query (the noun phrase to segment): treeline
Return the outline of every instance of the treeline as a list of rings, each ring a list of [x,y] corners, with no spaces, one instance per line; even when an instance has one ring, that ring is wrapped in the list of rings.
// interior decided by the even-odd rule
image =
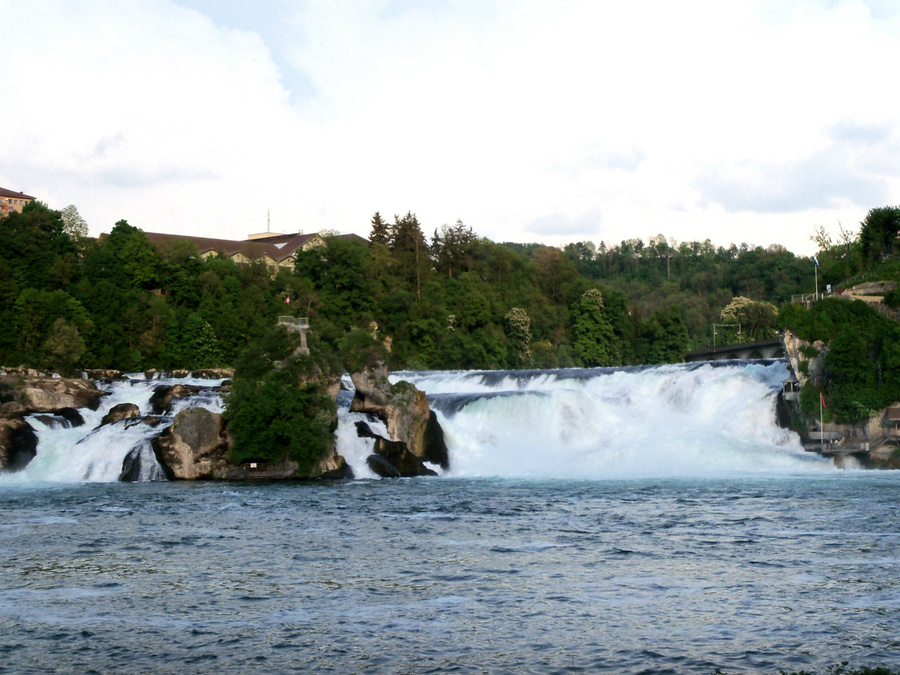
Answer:
[[[228,259],[201,260],[194,246],[183,244],[161,252],[147,240],[143,232],[121,220],[100,242],[81,235],[85,228],[66,226],[60,213],[33,201],[20,213],[12,213],[0,221],[0,364],[68,369],[75,367],[115,368],[126,370],[215,366],[231,363],[250,341],[267,333],[281,308],[284,279],[271,279],[263,266],[237,266]]]
[[[223,257],[202,260],[193,244],[184,241],[160,251],[140,231],[123,220],[98,241],[85,237],[86,229],[72,208],[61,214],[36,202],[0,221],[0,363],[62,368],[91,367],[131,370],[232,365],[248,344],[266,334],[281,313],[311,318],[310,340],[334,347],[353,327],[374,330],[389,343],[391,368],[509,368],[612,365],[682,361],[685,350],[708,346],[711,326],[737,295],[775,303],[812,288],[812,263],[780,248],[714,248],[709,242],[672,245],[659,236],[646,245],[635,239],[610,248],[584,242],[559,249],[545,246],[498,244],[479,236],[461,222],[436,230],[429,238],[412,212],[388,222],[376,213],[371,222],[370,244],[329,236],[324,246],[299,253],[294,271],[271,272],[262,264],[238,265]],[[745,300],[736,308],[748,316],[765,305]],[[775,312],[758,326],[770,331]]]

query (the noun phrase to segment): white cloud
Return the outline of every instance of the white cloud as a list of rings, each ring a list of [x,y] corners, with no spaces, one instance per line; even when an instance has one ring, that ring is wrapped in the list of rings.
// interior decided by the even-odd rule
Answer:
[[[417,212],[427,231],[458,219],[496,240],[542,239],[553,244],[580,238],[612,241],[662,232],[681,241],[708,237],[717,243],[773,243],[808,252],[812,225],[858,222],[869,208],[898,201],[898,96],[889,85],[900,42],[900,14],[877,0],[756,0],[745,2],[639,0],[627,3],[509,1],[267,3],[255,9],[235,1],[184,0],[193,10],[168,0],[87,2],[0,0],[0,12],[15,28],[0,45],[1,90],[20,92],[1,106],[0,185],[38,195],[58,208],[74,201],[98,232],[122,217],[144,228],[239,237],[262,227],[269,206],[277,229],[366,231],[371,214]]]

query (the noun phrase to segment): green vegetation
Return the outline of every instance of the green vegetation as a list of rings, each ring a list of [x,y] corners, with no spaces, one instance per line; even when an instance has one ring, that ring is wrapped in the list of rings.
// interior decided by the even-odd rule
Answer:
[[[331,450],[336,419],[336,402],[327,392],[328,381],[340,376],[335,356],[321,352],[317,344],[310,355],[294,354],[300,342],[296,334],[290,334],[282,327],[278,327],[245,350],[238,362],[224,418],[235,441],[229,452],[229,459],[236,464],[252,461],[273,464],[289,459],[297,463],[301,472],[310,472],[317,461]]]
[[[142,231],[121,220],[99,242],[84,238],[85,225],[73,207],[58,213],[35,201],[23,209],[0,220],[0,364],[69,369],[77,367],[117,368],[125,371],[152,368],[195,368],[230,365],[250,342],[263,336],[274,324],[277,315],[284,312],[283,297],[303,281],[286,271],[272,278],[263,265],[240,266],[227,259],[202,260],[188,243],[162,252],[152,245]]]
[[[824,362],[827,382],[824,392],[826,403],[836,422],[854,422],[866,417],[900,399],[900,324],[879,313],[861,301],[849,301],[836,298],[826,298],[807,309],[802,304],[786,305],[778,315],[779,326],[789,328],[801,338],[810,342],[821,340],[828,346]],[[801,406],[818,408],[818,390],[805,398],[801,390]]]
[[[800,304],[783,305],[777,321],[778,328],[789,328],[801,338],[809,342],[822,341],[824,348],[824,383],[808,383],[800,392],[801,409],[805,414],[818,415],[820,395],[826,400],[825,417],[840,423],[853,423],[869,417],[900,399],[900,323],[859,300],[851,300],[838,295],[814,303],[808,308]],[[871,210],[862,224],[858,237],[841,229],[840,243],[834,244],[821,228],[814,237],[820,248],[817,257],[821,265],[821,278],[838,289],[865,281],[900,282],[900,264],[894,256],[900,249],[900,207],[884,207]],[[895,290],[885,297],[887,306],[896,305],[900,295]],[[815,358],[819,351],[811,345],[802,351],[807,358]],[[804,360],[799,367],[802,372],[809,369]]]
[[[134,369],[233,366],[244,349],[265,337],[279,314],[308,316],[316,339],[333,352],[357,328],[390,341],[390,368],[522,368],[665,363],[681,361],[686,350],[712,346],[712,324],[741,325],[740,340],[756,339],[774,334],[774,306],[787,302],[792,294],[812,291],[813,263],[780,247],[713,246],[709,241],[674,243],[659,235],[646,242],[633,238],[612,246],[581,241],[559,249],[533,244],[498,244],[478,236],[461,222],[438,229],[428,238],[413,212],[388,220],[376,213],[371,222],[371,244],[329,236],[324,246],[299,253],[294,269],[272,273],[262,265],[238,265],[225,258],[202,259],[187,241],[159,249],[137,228],[121,220],[99,242],[84,238],[85,224],[74,207],[58,212],[36,202],[0,221],[0,363],[69,369],[84,367]],[[821,282],[837,284],[847,276],[871,278],[874,269],[891,266],[873,253],[894,250],[896,209],[880,209],[866,221],[860,241],[845,232],[837,245],[819,230]],[[720,328],[716,342],[738,341],[738,331]],[[353,360],[353,350],[344,348],[344,358]]]

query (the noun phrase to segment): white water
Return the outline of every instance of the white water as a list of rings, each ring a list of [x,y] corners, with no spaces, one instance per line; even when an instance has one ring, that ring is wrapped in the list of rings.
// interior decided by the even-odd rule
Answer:
[[[829,469],[832,463],[803,451],[796,435],[777,426],[774,412],[775,396],[788,372],[783,362],[763,363],[734,362],[725,365],[687,364],[649,368],[534,371],[491,371],[405,372],[392,374],[392,381],[407,380],[426,392],[444,430],[450,462],[449,476],[555,478],[701,477],[751,473],[788,474]],[[0,476],[3,482],[109,482],[119,480],[125,457],[135,447],[144,455],[142,480],[161,478],[149,441],[171,423],[171,416],[183,408],[201,406],[217,412],[223,409],[220,395],[207,391],[175,403],[171,415],[155,429],[132,419],[97,428],[103,415],[116,403],[135,402],[143,415],[150,414],[149,400],[156,385],[181,383],[210,387],[221,382],[205,380],[147,380],[139,376],[107,385],[109,392],[98,411],[81,410],[86,425],[77,428],[47,427],[33,415],[28,421],[38,431],[39,441],[36,457],[22,472]],[[388,437],[382,423],[348,411],[349,393],[342,392],[336,446],[359,478],[375,478],[365,462],[375,441],[357,436],[355,421],[366,421],[375,433]]]
[[[189,378],[146,380],[140,373],[125,379],[97,386],[111,393],[103,398],[97,412],[86,409],[78,410],[86,422],[81,426],[69,429],[57,424],[46,426],[36,414],[25,418],[38,434],[38,443],[36,457],[21,472],[0,475],[0,481],[11,483],[49,482],[54,483],[103,482],[117,481],[122,472],[124,460],[133,448],[141,453],[141,480],[160,480],[164,478],[150,446],[150,440],[171,424],[173,415],[183,408],[202,406],[217,412],[222,410],[221,396],[204,390],[189,399],[176,400],[169,415],[155,428],[141,423],[137,417],[99,427],[101,420],[112,407],[121,403],[133,403],[139,406],[141,415],[151,415],[150,401],[154,388],[161,385],[186,384],[208,387],[221,384],[221,380],[205,380]]]
[[[472,477],[583,478],[696,477],[751,473],[795,473],[832,467],[830,462],[804,452],[796,435],[777,426],[775,415],[775,396],[788,372],[783,362],[735,362],[727,364],[683,364],[649,368],[503,372],[480,371],[406,372],[393,374],[392,381],[407,380],[426,392],[444,430],[450,456],[449,475]]]

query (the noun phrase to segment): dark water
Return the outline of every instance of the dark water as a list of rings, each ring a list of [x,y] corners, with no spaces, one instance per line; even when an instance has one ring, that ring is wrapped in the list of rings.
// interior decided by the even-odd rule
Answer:
[[[0,486],[0,672],[208,672],[561,673],[578,672],[711,673],[718,667],[733,673],[821,668],[844,659],[855,665],[900,664],[900,534],[897,473],[831,473],[813,476],[716,480],[526,481],[440,479],[299,485],[113,484],[63,486]]]

